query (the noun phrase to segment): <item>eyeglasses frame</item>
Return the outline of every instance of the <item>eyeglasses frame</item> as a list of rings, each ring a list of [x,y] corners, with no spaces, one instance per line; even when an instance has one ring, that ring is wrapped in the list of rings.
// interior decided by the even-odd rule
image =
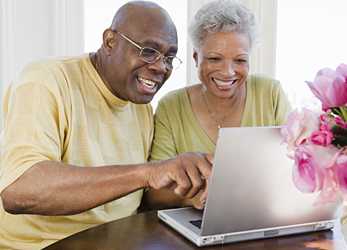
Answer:
[[[163,61],[167,70],[171,70],[176,69],[178,68],[181,63],[182,65],[182,60],[176,56],[166,56],[159,51],[153,48],[149,47],[143,47],[121,32],[118,31],[114,29],[111,29],[112,32],[114,32],[118,34],[124,39],[140,50],[139,57],[141,57],[143,61],[149,64],[153,64],[155,63],[162,58],[163,58]],[[142,57],[141,56],[142,53],[145,48],[148,48],[153,50],[157,52],[158,53],[158,57],[152,62],[147,61]],[[172,64],[167,63],[167,58],[177,59],[179,63],[179,64],[175,69]]]

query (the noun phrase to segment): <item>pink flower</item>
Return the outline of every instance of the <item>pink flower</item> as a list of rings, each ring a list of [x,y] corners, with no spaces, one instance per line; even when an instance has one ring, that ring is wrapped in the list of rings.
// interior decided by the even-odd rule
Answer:
[[[324,124],[320,126],[320,130],[319,131],[315,131],[311,134],[310,141],[314,144],[322,146],[327,146],[331,144],[334,137],[333,133],[330,130],[328,126],[329,125]]]
[[[346,81],[347,73],[346,75],[347,68],[346,70],[347,65],[340,65],[336,71],[328,68],[323,69],[318,72],[313,82],[306,82],[315,96],[319,99],[322,103],[323,110],[327,110],[329,108],[341,106],[347,104],[347,85]]]
[[[337,67],[336,71],[337,73],[342,75],[345,79],[346,82],[347,80],[347,64],[341,64]]]
[[[311,154],[307,151],[305,147],[302,146],[297,148],[295,152],[295,164],[293,170],[293,179],[294,183],[298,189],[302,192],[308,193],[315,192],[321,190],[323,182],[323,171],[317,167],[313,158]]]
[[[347,157],[346,155],[342,155],[337,159],[337,163],[335,167],[336,177],[341,191],[346,197],[347,193]]]
[[[340,116],[336,116],[334,119],[335,123],[342,128],[346,129],[347,128],[347,124]]]
[[[288,117],[286,125],[282,126],[281,133],[285,141],[288,145],[288,149],[291,151],[306,141],[306,138],[310,137],[313,131],[315,131],[319,129],[320,122],[320,118],[319,114],[314,112],[307,109],[303,109],[301,113],[297,110],[293,111]]]
[[[323,146],[327,146],[331,144],[333,137],[333,135],[331,131],[326,130],[324,131],[317,131],[313,132],[310,139],[312,143],[318,145]]]
[[[344,200],[347,201],[347,64],[341,64],[334,70],[327,68],[320,70],[317,74],[314,81],[307,83],[314,95],[321,100],[323,111],[320,115],[309,110],[305,109],[301,112],[296,111],[291,113],[288,118],[287,124],[282,128],[281,132],[285,142],[287,143],[289,152],[288,156],[295,160],[295,164],[293,170],[293,179],[294,183],[299,190],[303,192],[320,192],[315,204],[325,204],[329,202],[336,202],[342,195]]]
[[[300,191],[305,192],[313,192],[320,191],[323,187],[324,182],[325,184],[325,176],[329,168],[333,167],[340,152],[338,149],[333,146],[324,147],[312,144],[303,144],[298,147],[295,152],[295,165],[293,171],[293,180],[296,186]]]

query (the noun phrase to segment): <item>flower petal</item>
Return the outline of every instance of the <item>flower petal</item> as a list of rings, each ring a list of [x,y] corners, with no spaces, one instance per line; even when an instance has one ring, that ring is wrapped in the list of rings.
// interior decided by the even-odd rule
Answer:
[[[300,145],[295,152],[295,165],[293,169],[293,179],[294,183],[299,190],[306,193],[314,192],[320,190],[322,186],[323,180],[322,170],[316,165],[314,159],[305,145]]]
[[[322,103],[323,110],[327,110],[328,108],[341,106],[347,103],[347,91],[346,74],[347,68],[346,70],[347,65],[340,65],[336,71],[328,68],[323,69],[318,72],[313,82],[306,82],[314,95],[319,99]]]
[[[336,72],[340,74],[346,78],[347,76],[347,64],[341,64],[337,67]]]
[[[345,155],[341,157],[337,160],[338,163],[335,168],[336,175],[338,182],[340,190],[345,194],[347,194],[347,158]]]

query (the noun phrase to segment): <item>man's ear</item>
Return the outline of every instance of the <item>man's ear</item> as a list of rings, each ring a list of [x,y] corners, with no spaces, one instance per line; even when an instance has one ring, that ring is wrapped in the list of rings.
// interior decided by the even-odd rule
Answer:
[[[193,52],[193,58],[195,62],[195,66],[198,67],[198,54],[195,49]]]
[[[116,42],[115,39],[115,32],[114,32],[110,29],[106,29],[103,33],[103,43],[102,47],[106,54],[106,55],[110,55],[111,53],[112,48],[114,47]]]

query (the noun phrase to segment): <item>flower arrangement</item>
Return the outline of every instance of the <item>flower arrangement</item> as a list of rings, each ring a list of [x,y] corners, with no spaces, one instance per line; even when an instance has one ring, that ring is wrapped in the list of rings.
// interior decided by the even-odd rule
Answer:
[[[347,200],[347,64],[340,64],[336,70],[325,68],[318,72],[313,82],[306,82],[314,95],[321,101],[322,109],[319,113],[305,108],[300,111],[296,110],[289,114],[287,122],[282,128],[281,131],[284,140],[288,145],[288,156],[294,160],[293,179],[296,186],[300,191],[308,193],[319,192],[317,203],[335,202],[339,198]]]

